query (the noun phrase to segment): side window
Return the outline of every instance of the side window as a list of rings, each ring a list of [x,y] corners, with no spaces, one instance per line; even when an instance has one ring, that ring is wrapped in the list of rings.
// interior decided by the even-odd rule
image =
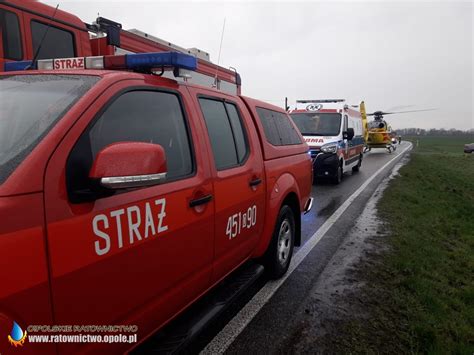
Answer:
[[[36,52],[42,40],[43,40],[38,58],[39,59],[74,57],[75,53],[74,36],[71,32],[52,26],[50,26],[48,30],[48,25],[33,20],[31,23],[31,30],[33,49],[36,54]],[[44,35],[47,30],[45,38]]]
[[[293,125],[292,125],[288,116],[283,113],[257,107],[256,109],[260,120],[264,129],[264,132],[268,142],[274,146],[303,144],[300,137]]]
[[[240,117],[237,109],[234,104],[226,103],[227,111],[231,125],[234,136],[238,159],[239,163],[245,159],[247,152],[246,138],[243,129]]]
[[[2,34],[3,51],[3,55],[5,59],[20,60],[23,58],[22,51],[22,47],[20,29],[19,23],[17,15],[11,12],[0,9],[0,30]]]
[[[277,126],[283,145],[293,145],[302,144],[300,137],[293,125],[291,124],[290,119],[287,114],[280,113],[276,113],[277,119]]]
[[[215,163],[217,170],[222,170],[237,166],[245,160],[248,150],[243,126],[236,107],[232,104],[226,103],[222,101],[211,99],[200,98],[199,100],[205,121],[212,147]]]
[[[185,121],[178,96],[172,93],[153,91],[131,91],[123,94],[113,101],[88,128],[81,136],[70,154],[67,164],[67,179],[68,191],[86,191],[90,189],[88,175],[93,162],[98,152],[108,145],[118,142],[127,141],[145,142],[159,144],[165,149],[168,170],[166,179],[173,180],[190,175],[193,171],[193,163],[191,149]]]
[[[275,146],[282,145],[281,139],[273,116],[272,111],[260,108],[256,108],[260,120],[262,124],[267,141],[271,144]]]

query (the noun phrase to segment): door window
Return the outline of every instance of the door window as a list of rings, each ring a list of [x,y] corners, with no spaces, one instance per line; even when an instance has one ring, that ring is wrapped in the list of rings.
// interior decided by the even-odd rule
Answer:
[[[69,156],[67,178],[71,200],[77,200],[77,194],[91,189],[88,173],[97,154],[105,147],[113,143],[127,141],[142,142],[159,144],[165,149],[167,164],[167,181],[174,180],[193,174],[193,162],[190,142],[184,116],[178,96],[174,93],[154,91],[130,91],[123,94],[113,101],[82,135]]]
[[[215,164],[217,170],[223,170],[237,166],[243,163],[247,155],[248,147],[245,133],[236,105],[213,99],[201,98],[199,100],[206,124],[213,152]]]

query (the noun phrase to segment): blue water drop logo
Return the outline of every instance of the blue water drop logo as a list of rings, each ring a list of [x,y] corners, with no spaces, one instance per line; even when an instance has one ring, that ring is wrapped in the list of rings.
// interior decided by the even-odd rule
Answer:
[[[14,321],[13,323],[13,327],[11,333],[11,337],[16,341],[20,341],[23,336],[23,331],[19,325]]]
[[[25,340],[27,335],[27,334],[26,330],[25,333],[20,326],[14,321],[13,320],[13,325],[12,330],[8,338],[11,344],[15,346],[15,347],[19,345],[22,346]]]

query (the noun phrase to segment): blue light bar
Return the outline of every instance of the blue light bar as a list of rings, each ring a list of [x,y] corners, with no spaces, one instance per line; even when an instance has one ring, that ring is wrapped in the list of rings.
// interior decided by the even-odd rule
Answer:
[[[24,70],[29,67],[32,63],[31,59],[27,61],[19,61],[5,62],[4,65],[4,71],[20,71]],[[32,66],[32,69],[36,69],[36,64]]]
[[[193,56],[177,52],[160,52],[156,53],[148,53],[126,54],[126,67],[130,69],[149,69],[163,67],[175,67],[190,70],[196,70],[197,66],[197,59]]]

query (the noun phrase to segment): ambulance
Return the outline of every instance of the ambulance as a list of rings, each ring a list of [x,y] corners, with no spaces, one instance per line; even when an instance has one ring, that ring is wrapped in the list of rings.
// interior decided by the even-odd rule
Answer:
[[[308,146],[285,110],[258,100],[207,87],[159,76],[164,69],[177,75],[192,75],[198,66],[197,57],[177,52],[159,52],[5,63],[5,73],[0,73],[0,256],[3,266],[0,272],[0,354],[120,354],[134,349],[139,353],[161,353],[156,347],[169,345],[154,336],[203,296],[243,267],[251,268],[250,276],[266,272],[269,278],[280,278],[288,269],[295,246],[301,245],[301,215],[311,210],[311,160],[307,153]],[[242,283],[222,285],[225,296],[210,298],[217,303],[186,332],[170,332],[182,340],[218,313],[228,298]],[[90,332],[98,327],[115,330],[134,329],[133,334]],[[150,344],[146,351],[136,348]]]
[[[350,106],[346,104],[344,99],[320,99],[316,100],[297,100],[296,105],[289,113],[310,147],[309,153],[313,162],[313,179],[328,178],[336,184],[340,183],[344,174],[349,171],[358,172],[361,166],[363,157],[364,141],[364,128],[361,113],[357,109],[358,105]]]

